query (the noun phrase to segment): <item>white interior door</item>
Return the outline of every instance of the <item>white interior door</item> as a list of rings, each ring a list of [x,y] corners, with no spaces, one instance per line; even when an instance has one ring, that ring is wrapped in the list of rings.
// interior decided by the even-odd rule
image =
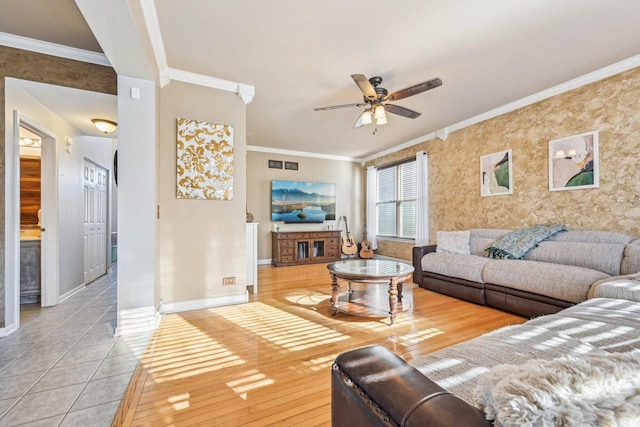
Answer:
[[[106,274],[107,220],[107,174],[106,170],[85,159],[84,165],[83,178],[84,206],[83,223],[84,255],[84,282],[89,283],[102,275]]]

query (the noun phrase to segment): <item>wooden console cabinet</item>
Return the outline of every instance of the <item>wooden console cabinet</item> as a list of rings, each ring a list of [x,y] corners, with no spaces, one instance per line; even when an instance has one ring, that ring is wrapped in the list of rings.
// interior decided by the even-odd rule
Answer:
[[[276,266],[286,266],[337,261],[341,259],[340,240],[341,234],[341,230],[331,230],[329,231],[278,232],[272,232],[272,264]]]

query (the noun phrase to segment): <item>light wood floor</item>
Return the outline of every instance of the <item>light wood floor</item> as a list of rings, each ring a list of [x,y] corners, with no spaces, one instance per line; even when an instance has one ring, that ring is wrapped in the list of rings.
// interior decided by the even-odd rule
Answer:
[[[406,284],[404,293],[413,292],[413,308],[398,317],[394,325],[388,327],[389,319],[357,317],[340,313],[332,317],[330,303],[330,276],[325,265],[278,267],[259,266],[259,295],[250,297],[250,303],[165,316],[141,361],[124,398],[113,425],[140,426],[251,426],[330,425],[330,368],[335,356],[347,350],[373,344],[383,344],[408,360],[420,355],[466,340],[508,324],[522,323],[525,319],[496,310],[461,301]]]

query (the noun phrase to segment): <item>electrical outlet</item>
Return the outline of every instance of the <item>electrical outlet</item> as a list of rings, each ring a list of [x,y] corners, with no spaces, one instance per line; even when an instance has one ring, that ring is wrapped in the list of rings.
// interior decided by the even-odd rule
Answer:
[[[236,278],[234,277],[223,277],[223,285],[235,285],[236,283]]]

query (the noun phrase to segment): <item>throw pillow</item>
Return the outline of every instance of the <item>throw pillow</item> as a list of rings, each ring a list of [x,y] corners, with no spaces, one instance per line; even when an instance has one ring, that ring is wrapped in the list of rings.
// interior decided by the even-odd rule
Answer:
[[[437,243],[436,252],[443,253],[450,253],[466,255],[470,254],[469,242],[470,236],[470,231],[437,231]]]
[[[494,425],[506,427],[539,426],[640,426],[640,348],[626,353],[594,354],[579,357],[565,356],[550,360],[530,360],[521,365],[501,365],[494,367],[479,379],[474,395],[477,406],[484,411],[488,420],[494,420]]]

